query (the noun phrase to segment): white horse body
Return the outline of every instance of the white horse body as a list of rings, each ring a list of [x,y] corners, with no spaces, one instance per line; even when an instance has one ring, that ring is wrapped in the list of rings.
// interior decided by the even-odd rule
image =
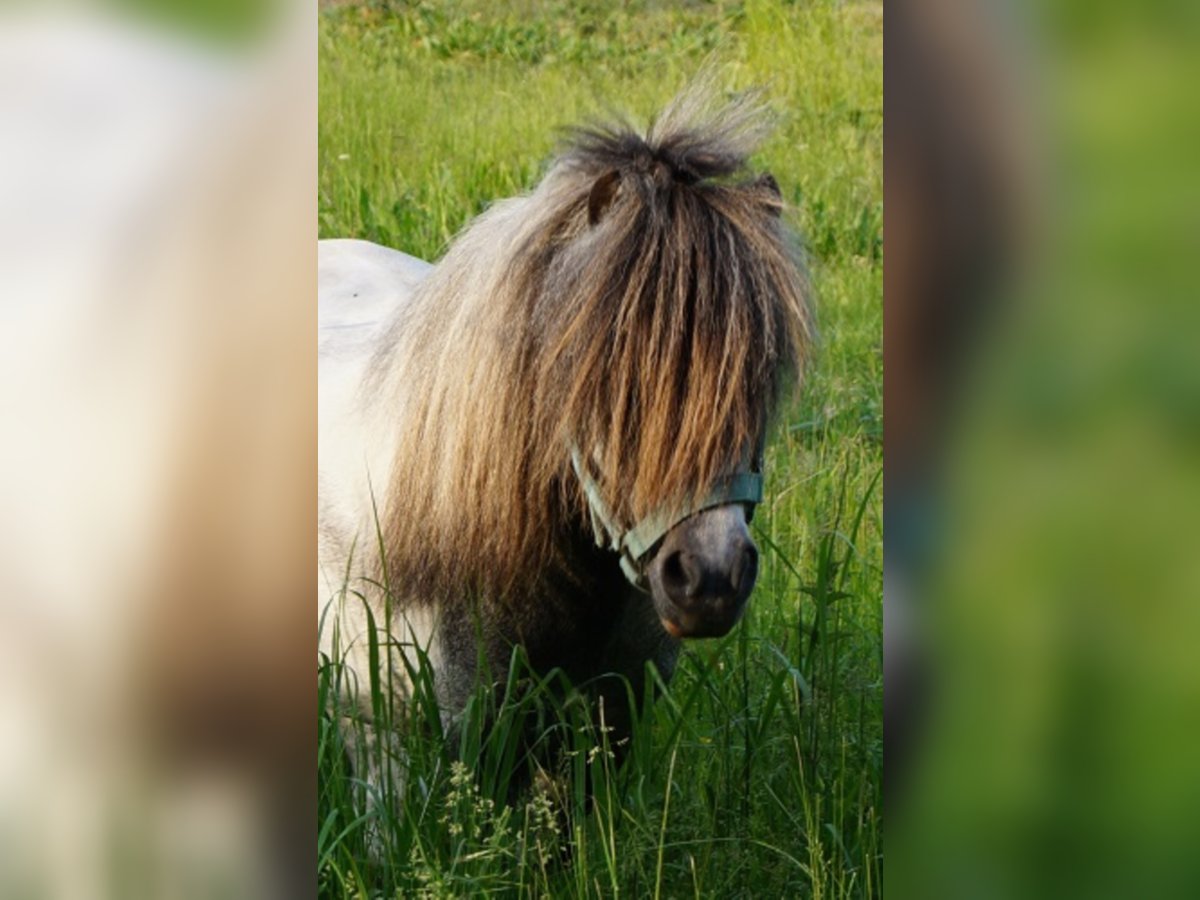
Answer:
[[[373,600],[371,588],[378,559],[378,527],[373,510],[381,504],[390,480],[396,432],[363,387],[368,367],[393,318],[405,308],[417,286],[433,268],[431,264],[395,250],[359,240],[327,240],[318,242],[318,619],[324,618],[318,649],[332,656],[335,638],[340,645],[338,654],[360,679],[366,675],[366,617],[363,604]],[[425,648],[432,637],[432,622],[409,621],[413,637]]]

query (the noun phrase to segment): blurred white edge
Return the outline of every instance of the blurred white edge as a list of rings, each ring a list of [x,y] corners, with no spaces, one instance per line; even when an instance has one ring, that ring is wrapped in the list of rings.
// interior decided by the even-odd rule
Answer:
[[[270,891],[262,761],[236,751],[239,734],[210,734],[199,715],[212,685],[255,702],[280,695],[295,652],[310,666],[313,643],[292,621],[291,605],[310,632],[308,603],[287,604],[298,572],[311,582],[313,478],[316,119],[316,4],[292,4],[256,42],[227,48],[98,10],[10,11],[0,17],[0,553],[0,896],[20,891],[67,897],[119,893],[122,877],[148,894],[168,895],[212,883],[249,896]],[[218,751],[193,754],[192,720]],[[311,721],[310,681],[294,686]]]

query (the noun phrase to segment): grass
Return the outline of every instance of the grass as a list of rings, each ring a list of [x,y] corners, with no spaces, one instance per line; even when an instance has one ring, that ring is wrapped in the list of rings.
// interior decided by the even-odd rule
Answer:
[[[528,189],[538,179],[561,127],[613,107],[644,120],[706,63],[730,89],[762,84],[779,122],[754,163],[775,173],[810,253],[821,338],[803,392],[782,416],[768,452],[767,496],[752,526],[763,554],[760,578],[745,620],[725,639],[688,644],[675,676],[638,721],[624,766],[557,673],[532,673],[515,654],[504,705],[482,689],[469,708],[455,747],[442,735],[428,680],[419,675],[415,698],[402,709],[390,708],[378,681],[358,688],[372,694],[376,719],[392,726],[408,775],[362,805],[363,787],[346,764],[347,751],[380,752],[354,743],[355,721],[342,722],[337,698],[347,674],[331,659],[320,667],[318,867],[321,896],[450,896],[859,897],[881,893],[882,663],[882,7],[876,3],[552,3],[458,0],[446,3],[357,2],[324,7],[320,24],[320,229],[322,237],[360,237],[434,260],[461,227],[493,200]],[[530,734],[566,747],[554,790],[510,795],[509,782],[524,763],[519,749]]]

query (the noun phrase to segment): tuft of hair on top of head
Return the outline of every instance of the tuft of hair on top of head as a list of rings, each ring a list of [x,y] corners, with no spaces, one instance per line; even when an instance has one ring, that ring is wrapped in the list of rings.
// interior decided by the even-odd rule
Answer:
[[[569,129],[558,162],[605,181],[597,184],[598,200],[610,199],[620,182],[662,187],[672,183],[687,185],[734,176],[744,169],[750,156],[770,132],[773,124],[760,90],[749,90],[722,98],[708,78],[702,78],[673,99],[643,134],[622,117]],[[594,214],[601,203],[589,203],[589,213]]]

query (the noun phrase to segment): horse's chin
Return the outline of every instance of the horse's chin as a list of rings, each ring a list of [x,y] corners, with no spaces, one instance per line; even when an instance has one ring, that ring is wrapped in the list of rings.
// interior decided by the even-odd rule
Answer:
[[[722,637],[729,633],[739,621],[744,611],[744,604],[739,605],[734,611],[723,614],[691,615],[675,606],[668,598],[661,596],[659,591],[651,589],[652,601],[661,626],[668,635],[677,640],[685,640]]]
[[[740,614],[725,620],[716,621],[709,618],[697,623],[678,622],[666,616],[660,616],[660,622],[665,631],[675,640],[711,638],[717,638],[722,637],[729,633],[740,618]]]

